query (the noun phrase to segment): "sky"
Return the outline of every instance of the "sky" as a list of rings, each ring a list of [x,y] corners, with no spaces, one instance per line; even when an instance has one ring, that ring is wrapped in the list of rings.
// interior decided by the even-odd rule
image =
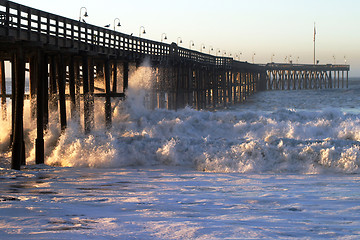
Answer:
[[[351,64],[350,77],[360,77],[360,16],[359,12],[360,6],[359,0],[229,0],[183,0],[179,1],[167,0],[104,0],[100,1],[90,0],[64,0],[60,1],[38,0],[15,0],[15,2],[74,19],[79,19],[80,9],[86,7],[88,15],[85,19],[88,23],[99,26],[110,24],[113,30],[114,19],[119,18],[122,26],[116,27],[117,31],[138,36],[140,27],[144,26],[146,33],[142,37],[160,42],[164,32],[167,37],[166,43],[182,41],[180,46],[189,48],[191,42],[195,42],[191,49],[200,50],[204,46],[203,52],[237,58],[241,56],[239,60],[258,63],[279,62],[284,62],[291,58],[294,63],[300,63],[309,64],[313,63],[313,50],[314,22],[316,26],[316,57],[320,64]]]

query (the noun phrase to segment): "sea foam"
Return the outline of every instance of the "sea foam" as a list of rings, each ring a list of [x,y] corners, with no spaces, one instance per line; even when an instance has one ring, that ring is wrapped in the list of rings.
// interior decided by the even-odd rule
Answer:
[[[126,101],[113,102],[113,127],[109,130],[105,130],[104,115],[104,103],[101,99],[95,102],[95,127],[90,134],[85,134],[82,125],[70,119],[66,129],[61,135],[57,117],[52,117],[45,136],[46,148],[46,164],[67,167],[115,168],[130,166],[176,166],[196,169],[202,171],[253,173],[274,172],[278,173],[285,172],[316,174],[330,172],[359,173],[360,114],[345,112],[338,108],[315,109],[311,108],[283,108],[275,104],[277,108],[260,108],[257,101],[268,97],[269,101],[264,106],[276,98],[276,92],[256,94],[248,103],[221,111],[197,111],[189,107],[176,111],[161,109],[150,110],[147,106],[147,98],[156,74],[146,65],[139,68],[131,75]],[[26,125],[27,141],[27,159],[30,164],[34,162],[35,154],[33,140],[36,136],[36,130],[31,128],[34,124]],[[3,152],[9,135],[4,133],[0,138],[0,147]],[[278,93],[298,96],[307,92],[287,92]],[[3,132],[10,132],[9,124],[4,124],[8,127]],[[311,95],[314,91],[306,91]]]

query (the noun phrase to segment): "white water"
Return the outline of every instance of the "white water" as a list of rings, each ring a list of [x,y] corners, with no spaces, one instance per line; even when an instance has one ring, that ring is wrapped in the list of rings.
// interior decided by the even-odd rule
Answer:
[[[276,91],[259,93],[253,96],[244,104],[227,110],[214,112],[198,111],[188,108],[176,112],[158,109],[153,111],[145,109],[143,99],[151,86],[152,74],[147,68],[141,68],[131,78],[127,101],[114,104],[113,127],[108,133],[104,131],[103,102],[96,102],[96,127],[90,135],[83,134],[82,127],[71,121],[61,137],[55,116],[52,120],[46,136],[47,164],[54,167],[27,167],[21,172],[8,170],[9,155],[6,150],[9,132],[8,122],[1,122],[0,144],[2,168],[0,174],[1,187],[0,202],[0,235],[7,239],[222,239],[284,239],[295,238],[312,239],[333,238],[356,239],[360,235],[359,200],[360,133],[359,83],[351,81],[349,89],[331,89],[295,91]],[[33,123],[25,120],[25,127],[30,139],[34,138],[36,131],[32,129]],[[28,140],[27,145],[29,162],[34,162],[34,151],[32,141]]]

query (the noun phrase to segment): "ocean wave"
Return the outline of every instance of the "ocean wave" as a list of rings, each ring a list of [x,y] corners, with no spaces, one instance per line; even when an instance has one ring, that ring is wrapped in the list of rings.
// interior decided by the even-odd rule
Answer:
[[[61,134],[56,114],[52,114],[45,137],[46,163],[53,166],[72,167],[111,168],[131,166],[178,166],[192,168],[201,171],[221,172],[262,173],[267,172],[274,173],[289,172],[309,174],[319,174],[328,172],[351,173],[359,173],[360,114],[345,112],[338,108],[331,108],[324,103],[322,109],[303,109],[280,107],[258,109],[257,99],[263,99],[263,94],[252,100],[255,104],[251,107],[245,104],[224,111],[197,111],[189,107],[178,111],[160,109],[150,110],[145,107],[144,100],[151,84],[147,83],[154,78],[148,68],[140,68],[131,81],[126,101],[114,103],[113,126],[108,132],[105,127],[103,112],[103,101],[95,101],[96,126],[90,134],[84,134],[82,125],[70,120],[67,129]],[[35,155],[34,142],[37,130],[32,128],[35,124],[30,120],[25,122],[27,161],[34,164]],[[1,162],[6,162],[6,144],[9,140],[10,127],[6,127],[0,136],[0,149],[3,153]],[[292,101],[299,102],[300,97],[293,99],[292,94],[307,96],[310,91],[288,93],[288,105]],[[277,97],[274,91],[272,97],[268,99],[268,103],[284,95],[281,91]],[[2,120],[2,125],[11,126],[8,122]],[[318,93],[311,95],[315,98]]]

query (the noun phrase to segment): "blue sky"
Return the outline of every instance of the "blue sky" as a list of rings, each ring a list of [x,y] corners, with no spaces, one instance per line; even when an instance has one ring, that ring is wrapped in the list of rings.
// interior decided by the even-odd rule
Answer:
[[[88,13],[87,22],[99,26],[110,24],[113,30],[114,18],[120,18],[122,26],[116,29],[122,32],[138,36],[140,26],[144,26],[147,33],[141,37],[160,41],[162,33],[166,33],[168,43],[177,42],[179,36],[183,42],[180,46],[189,47],[190,40],[195,43],[194,49],[200,50],[201,46],[205,45],[205,52],[209,52],[210,46],[214,49],[213,54],[218,50],[223,54],[241,55],[241,60],[252,62],[252,57],[255,53],[254,59],[256,63],[269,63],[272,55],[274,62],[284,62],[286,57],[291,57],[294,63],[313,63],[313,38],[314,22],[316,22],[317,59],[323,64],[332,63],[343,64],[346,56],[347,63],[351,65],[350,76],[360,76],[360,1],[356,0],[245,0],[224,0],[220,1],[210,0],[183,0],[179,1],[167,0],[138,0],[134,1],[116,0],[93,1],[89,0],[64,0],[60,1],[38,0],[14,0],[19,3],[53,13],[75,19],[79,18],[80,7],[87,7]]]

